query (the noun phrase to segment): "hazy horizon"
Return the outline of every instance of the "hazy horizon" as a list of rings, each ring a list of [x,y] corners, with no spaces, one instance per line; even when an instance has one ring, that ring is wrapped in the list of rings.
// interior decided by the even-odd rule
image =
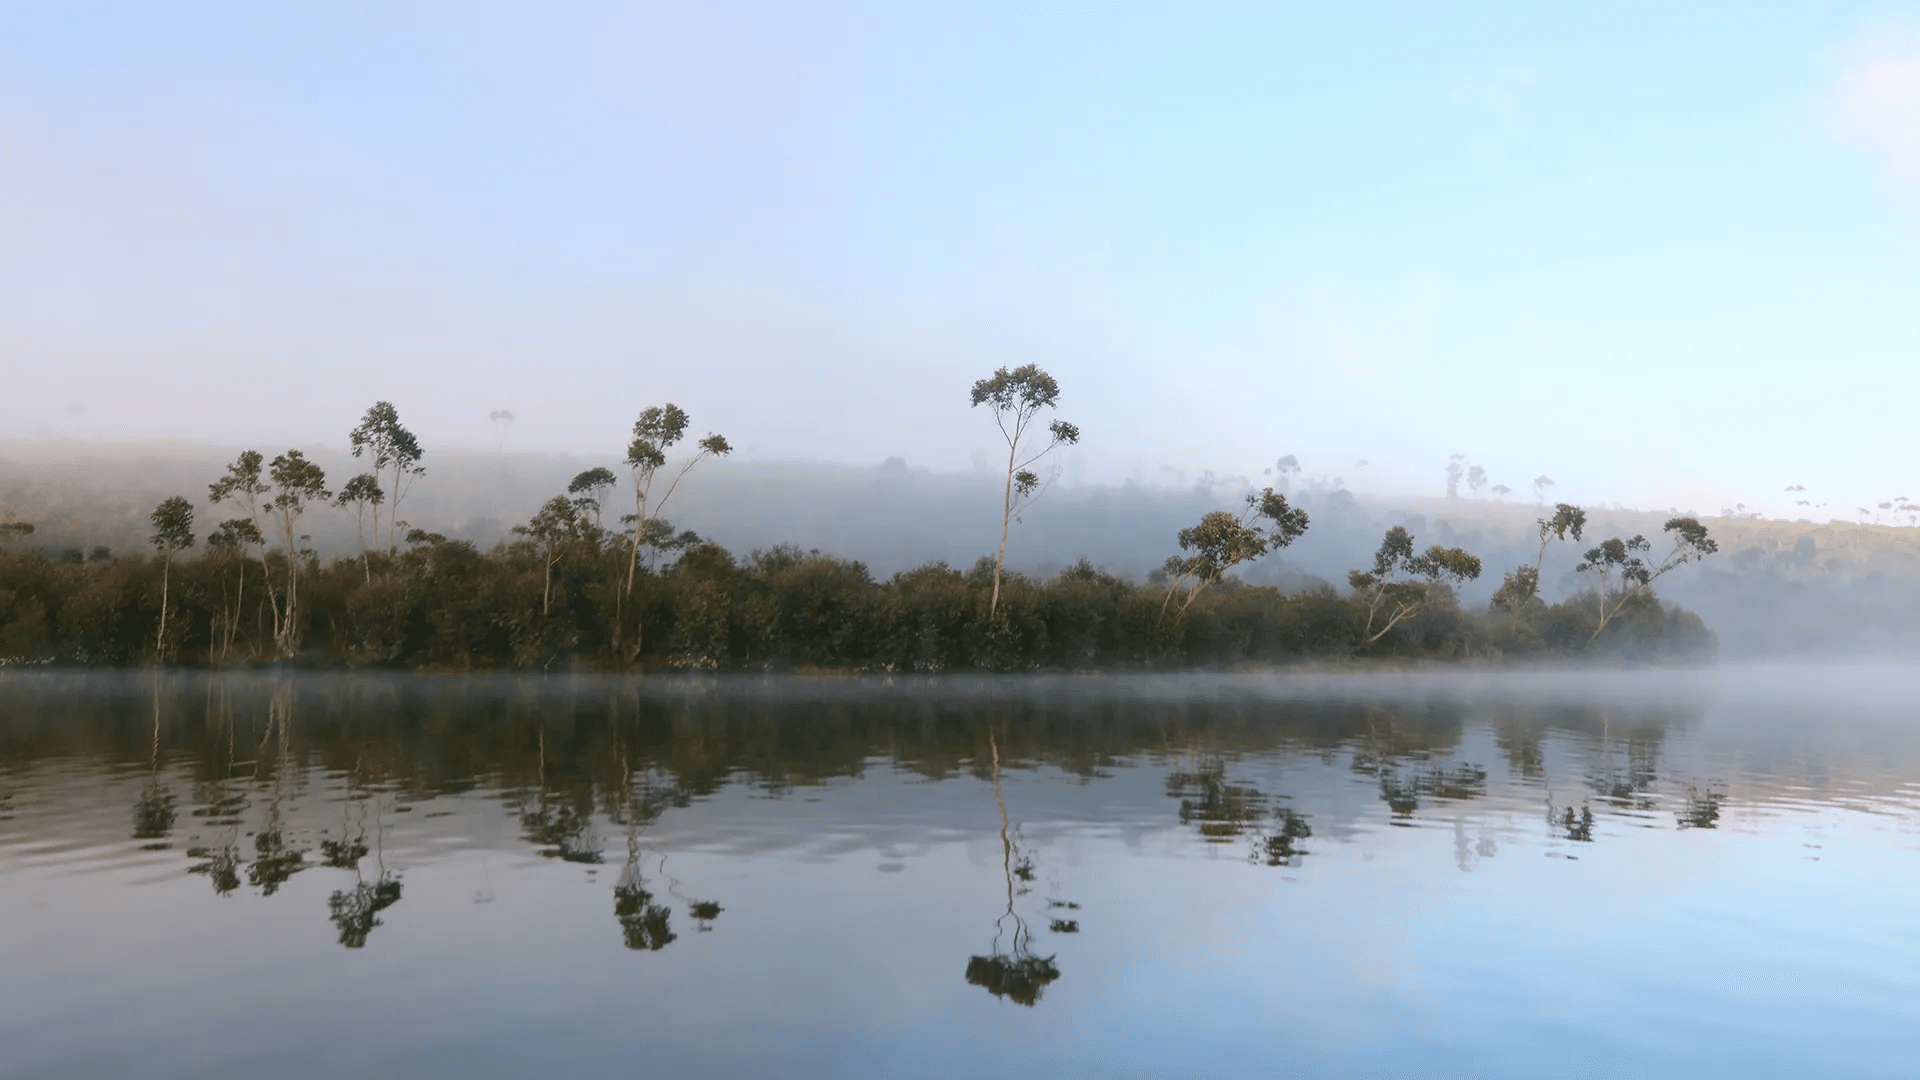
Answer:
[[[1796,511],[1798,499],[1840,516],[1909,493],[1903,425],[1867,406],[1911,396],[1920,331],[1909,302],[1920,276],[1920,24],[1886,4],[1618,10],[1606,21],[1500,3],[1442,16],[1243,5],[1182,9],[953,5],[558,5],[528,19],[509,6],[414,3],[266,8],[209,4],[13,7],[0,25],[0,348],[9,372],[0,437],[203,440],[224,445],[335,445],[372,400],[391,400],[432,450],[496,446],[490,413],[513,412],[510,448],[614,455],[639,408],[674,400],[754,460],[907,461],[953,471],[996,449],[994,428],[962,395],[995,366],[1036,361],[1063,381],[1062,411],[1086,436],[1062,464],[1085,480],[1248,475],[1292,453],[1307,473],[1386,493],[1428,491],[1456,452],[1520,495],[1543,473],[1568,502]]]

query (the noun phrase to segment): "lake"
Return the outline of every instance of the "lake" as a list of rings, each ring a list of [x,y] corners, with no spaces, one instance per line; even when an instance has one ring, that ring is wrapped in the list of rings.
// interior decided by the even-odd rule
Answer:
[[[1920,1052],[1920,675],[1902,669],[1757,667],[1655,672],[1333,674],[939,679],[507,677],[0,672],[0,1074],[10,1077],[1033,1076],[1913,1076]]]

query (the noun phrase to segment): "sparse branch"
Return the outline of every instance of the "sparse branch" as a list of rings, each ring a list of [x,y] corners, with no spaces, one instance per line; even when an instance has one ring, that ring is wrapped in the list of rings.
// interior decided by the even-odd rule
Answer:
[[[1010,524],[1022,509],[1032,504],[1058,476],[1057,470],[1044,484],[1031,467],[1058,446],[1077,443],[1080,429],[1057,418],[1049,424],[1050,441],[1038,452],[1021,459],[1022,444],[1027,437],[1029,426],[1042,409],[1055,408],[1060,391],[1058,381],[1032,363],[1014,369],[1000,368],[991,377],[975,382],[971,395],[972,406],[988,405],[1009,449],[1003,500],[1002,529],[995,564],[988,617],[996,614]]]
[[[1707,528],[1692,516],[1668,519],[1662,529],[1674,539],[1674,546],[1658,564],[1649,564],[1645,557],[1652,545],[1644,536],[1636,535],[1630,539],[1612,538],[1589,550],[1576,571],[1594,575],[1597,623],[1590,640],[1597,637],[1625,608],[1635,597],[1650,589],[1653,582],[1668,572],[1717,552],[1717,542],[1709,537]],[[1617,591],[1614,585],[1616,574],[1619,581]]]
[[[1208,512],[1197,526],[1180,531],[1177,538],[1180,548],[1193,554],[1170,557],[1164,568],[1174,580],[1163,601],[1160,615],[1164,620],[1173,597],[1186,587],[1187,597],[1174,616],[1178,621],[1203,591],[1237,566],[1287,546],[1306,532],[1310,521],[1304,510],[1288,506],[1285,496],[1270,487],[1246,497],[1244,510],[1238,516],[1225,511]]]

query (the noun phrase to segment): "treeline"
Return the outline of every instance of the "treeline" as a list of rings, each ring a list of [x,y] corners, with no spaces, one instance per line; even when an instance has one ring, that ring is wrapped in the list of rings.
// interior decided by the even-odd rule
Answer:
[[[1483,572],[1476,555],[1437,545],[1420,550],[1404,526],[1388,529],[1370,565],[1351,572],[1346,592],[1328,586],[1292,593],[1244,584],[1231,571],[1290,544],[1309,529],[1308,515],[1271,488],[1248,496],[1241,512],[1213,511],[1174,538],[1180,552],[1142,583],[1082,562],[1043,580],[1006,570],[1009,528],[1050,483],[1031,467],[1052,449],[1078,441],[1079,430],[1061,421],[1036,425],[1059,394],[1053,379],[1030,364],[976,383],[973,403],[990,405],[1010,446],[998,552],[963,570],[936,562],[877,581],[862,564],[785,545],[738,555],[668,523],[660,511],[697,462],[731,451],[725,438],[710,434],[670,466],[689,419],[673,404],[642,412],[625,460],[634,512],[606,520],[622,479],[606,467],[583,471],[506,542],[488,551],[410,525],[397,514],[424,454],[389,403],[376,403],[349,438],[372,467],[332,492],[321,468],[293,450],[271,460],[249,450],[208,487],[208,501],[233,513],[199,542],[193,503],[179,495],[152,512],[154,556],[73,558],[25,549],[29,523],[0,525],[0,662],[229,665],[274,661],[411,669],[999,671],[1168,668],[1357,658],[1454,660],[1517,657],[1696,657],[1711,650],[1713,637],[1693,614],[1661,604],[1650,588],[1659,576],[1716,550],[1703,525],[1688,517],[1666,523],[1673,549],[1657,562],[1645,537],[1611,538],[1588,550],[1579,568],[1592,587],[1554,605],[1536,595],[1548,546],[1582,539],[1585,513],[1564,503],[1540,523],[1539,557],[1506,575],[1488,610],[1464,610],[1454,590]],[[360,554],[325,562],[307,546],[301,520],[324,506],[353,512],[363,528]]]

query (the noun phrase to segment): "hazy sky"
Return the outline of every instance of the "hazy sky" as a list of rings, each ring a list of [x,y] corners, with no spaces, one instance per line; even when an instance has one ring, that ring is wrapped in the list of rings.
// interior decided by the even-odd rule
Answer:
[[[387,397],[431,447],[494,445],[491,410],[514,412],[509,447],[617,453],[640,406],[672,399],[755,456],[963,467],[997,435],[965,402],[968,383],[1000,364],[1037,361],[1059,376],[1085,441],[1073,467],[1085,479],[1251,474],[1286,452],[1358,489],[1440,492],[1446,455],[1461,451],[1519,492],[1544,471],[1566,498],[1715,509],[1736,499],[1787,511],[1797,482],[1827,515],[1920,489],[1910,445],[1920,346],[1920,21],[1895,4],[1781,3],[1568,5],[936,3],[716,5],[12,3],[0,17],[0,436],[167,437],[234,443],[338,445],[365,405]]]

